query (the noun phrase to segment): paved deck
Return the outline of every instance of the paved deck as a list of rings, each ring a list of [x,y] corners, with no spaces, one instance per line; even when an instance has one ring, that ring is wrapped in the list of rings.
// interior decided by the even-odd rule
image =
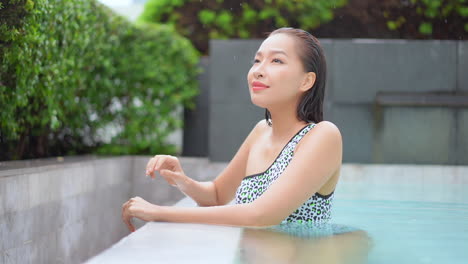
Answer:
[[[148,222],[145,225],[121,240],[113,246],[87,262],[88,264],[99,263],[189,263],[233,263],[237,250],[240,237],[242,232],[242,228],[223,226],[196,224],[189,224],[158,222]],[[178,206],[195,206],[195,204],[190,198],[185,198],[175,205]]]

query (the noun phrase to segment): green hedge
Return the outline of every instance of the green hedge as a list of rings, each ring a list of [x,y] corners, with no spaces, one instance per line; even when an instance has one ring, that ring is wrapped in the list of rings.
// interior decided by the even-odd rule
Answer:
[[[406,6],[400,4],[399,7],[388,8],[383,12],[384,17],[388,19],[387,24],[388,28],[392,30],[397,30],[409,22],[410,24],[416,17],[418,30],[421,34],[428,35],[433,34],[433,30],[434,24],[441,24],[442,20],[447,25],[449,19],[452,24],[460,24],[458,25],[454,25],[449,30],[457,30],[457,28],[463,28],[465,33],[468,32],[468,0],[409,0],[406,4]],[[411,10],[411,12],[403,12],[405,8]]]
[[[188,37],[201,53],[208,54],[209,38],[223,39],[230,38],[265,38],[265,33],[284,26],[298,27],[313,33],[318,32],[318,37],[335,38],[347,38],[352,37],[379,38],[384,37],[418,39],[466,39],[468,31],[468,0],[365,0],[267,0],[245,1],[197,0],[148,0],[143,13],[139,19],[146,22],[171,23],[181,35]]]
[[[265,38],[265,33],[279,27],[289,26],[298,27],[306,30],[310,30],[330,21],[334,18],[334,9],[344,6],[348,0],[324,0],[302,1],[278,0],[238,1],[206,0],[148,0],[143,13],[139,19],[146,22],[168,23],[174,25],[178,32],[192,40],[196,48],[203,53],[208,53],[208,42],[210,38],[222,39],[231,38]]]
[[[137,26],[116,15],[96,1],[84,0],[67,1],[55,0],[11,0],[3,3],[0,10],[3,23],[0,27],[0,149],[0,159],[16,159],[96,152],[103,154],[138,154],[173,153],[176,148],[166,143],[168,134],[182,126],[182,121],[173,111],[181,106],[194,107],[192,100],[198,91],[197,77],[200,71],[198,64],[199,54],[187,39],[180,36],[170,27],[153,24],[144,24]]]

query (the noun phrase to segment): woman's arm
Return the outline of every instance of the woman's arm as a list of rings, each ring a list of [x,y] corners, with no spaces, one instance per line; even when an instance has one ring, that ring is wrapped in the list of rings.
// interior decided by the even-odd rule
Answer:
[[[246,138],[241,146],[233,158],[227,166],[218,176],[214,181],[200,182],[187,177],[177,185],[182,192],[193,199],[199,206],[211,206],[224,205],[228,203],[233,199],[235,192],[241,181],[245,176],[246,166],[251,144],[261,132],[262,126],[267,125],[263,119],[255,126]],[[171,172],[161,171],[162,175],[169,173]]]
[[[186,207],[160,206],[152,204],[139,197],[134,197],[122,205],[122,219],[132,233],[135,229],[131,221],[132,218],[135,217],[145,221],[161,221],[187,223],[198,223],[224,225],[239,226],[256,226],[259,221],[257,219],[260,214],[252,208],[251,204],[231,205],[204,207]]]
[[[259,135],[263,134],[268,126],[265,118],[257,123],[239,149],[236,154],[228,165],[225,169],[213,182],[216,187],[218,205],[224,205],[232,201],[235,196],[236,191],[240,184],[242,180],[246,175],[247,162],[251,147],[256,140],[258,139]]]
[[[341,135],[337,127],[332,122],[324,121],[319,123],[302,138],[299,146],[294,153],[293,158],[280,177],[272,183],[269,187],[262,195],[252,202],[252,206],[260,211],[261,215],[257,217],[258,225],[265,226],[278,224],[291,214],[313,195],[321,189],[336,173],[340,169],[342,160],[342,140]]]
[[[187,182],[183,185],[179,185],[179,190],[191,198],[196,202],[198,206],[204,207],[207,206],[214,206],[218,204],[217,199],[216,188],[212,181],[201,182],[194,180],[190,178],[187,178]]]
[[[170,184],[179,188],[179,190],[191,198],[200,206],[210,206],[223,205],[228,203],[233,199],[235,192],[241,181],[245,176],[246,165],[250,149],[251,144],[266,125],[265,120],[262,120],[254,127],[241,146],[231,161],[218,177],[213,181],[200,182],[190,178],[185,174],[177,157],[166,155],[157,155],[148,162],[146,169],[146,175],[156,178],[156,171]]]
[[[321,122],[305,135],[300,141],[301,146],[296,151],[290,163],[279,178],[258,198],[250,204],[223,206],[208,208],[161,208],[160,215],[160,221],[176,222],[191,222],[227,225],[269,226],[278,224],[292,213],[323,186],[340,167],[342,156],[342,142],[340,133],[337,127],[329,122]]]
[[[150,221],[184,222],[242,226],[269,226],[278,224],[293,212],[324,185],[341,165],[342,147],[341,136],[338,129],[331,122],[322,122],[304,136],[301,142],[301,147],[297,149],[291,162],[280,177],[258,198],[254,202],[247,204],[217,206],[200,208],[168,207],[152,205],[147,207],[141,206],[142,202],[136,201],[124,204],[124,220],[128,224],[131,217],[146,218]]]
[[[259,212],[254,209],[251,204],[239,204],[237,205],[227,205],[207,207],[186,207],[164,206],[159,206],[155,208],[154,215],[155,219],[153,221],[175,222],[184,223],[197,223],[236,226],[256,226],[258,223]]]

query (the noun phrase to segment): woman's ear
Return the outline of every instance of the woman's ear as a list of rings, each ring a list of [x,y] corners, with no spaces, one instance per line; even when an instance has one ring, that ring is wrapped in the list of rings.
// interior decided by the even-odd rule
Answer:
[[[300,88],[301,91],[305,92],[310,89],[312,88],[315,83],[316,79],[316,73],[314,72],[307,72],[303,82]]]

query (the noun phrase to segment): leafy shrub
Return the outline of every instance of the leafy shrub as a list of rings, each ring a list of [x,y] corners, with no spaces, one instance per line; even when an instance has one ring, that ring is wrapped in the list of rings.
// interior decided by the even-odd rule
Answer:
[[[137,26],[114,14],[96,1],[84,0],[67,1],[53,0],[11,0],[5,2],[0,10],[3,23],[0,27],[0,106],[0,159],[34,158],[47,156],[96,152],[103,154],[144,154],[163,152],[174,152],[174,147],[166,143],[167,135],[182,125],[182,121],[174,114],[174,109],[181,106],[193,107],[192,98],[197,94],[198,54],[188,40],[180,36],[169,26],[144,24]]]
[[[167,23],[171,24],[184,36],[191,39],[197,49],[206,54],[208,50],[208,42],[210,38],[224,39],[229,38],[246,38],[265,37],[265,32],[269,32],[278,27],[288,26],[299,27],[305,30],[310,30],[333,19],[333,10],[346,4],[347,0],[316,0],[312,1],[266,0],[246,1],[242,2],[236,1],[204,0],[150,0],[146,3],[144,11],[140,18],[141,21],[150,22]]]
[[[266,33],[283,26],[300,27],[322,38],[393,38],[416,39],[468,39],[468,0],[312,0],[299,0],[295,1],[279,0],[233,1],[209,0],[148,0],[140,21],[159,22],[172,24],[180,34],[189,38],[198,50],[205,54],[208,53],[209,38],[223,39],[230,38],[264,38]]]
[[[458,24],[461,30],[468,32],[468,1],[464,0],[410,0],[408,1],[399,1],[392,7],[384,11],[384,16],[389,19],[387,23],[388,28],[392,30],[397,30],[404,25],[408,26],[408,22],[413,22],[410,20],[418,20],[415,26],[420,33],[424,35],[433,35],[433,26],[439,24],[447,23],[448,18],[454,27]],[[403,12],[404,9],[412,11],[410,12]]]

